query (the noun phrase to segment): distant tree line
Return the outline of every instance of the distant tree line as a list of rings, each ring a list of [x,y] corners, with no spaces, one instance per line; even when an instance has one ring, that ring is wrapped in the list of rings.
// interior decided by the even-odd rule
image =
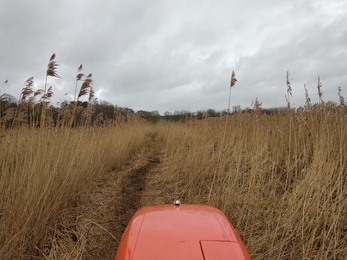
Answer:
[[[270,108],[261,108],[261,103],[255,103],[252,108],[248,108],[242,109],[238,106],[233,108],[230,112],[226,109],[218,111],[214,109],[200,110],[193,112],[185,110],[177,110],[173,112],[166,111],[162,116],[157,110],[151,111],[140,110],[136,112],[132,109],[127,107],[122,107],[116,106],[109,102],[104,100],[94,100],[93,102],[83,101],[77,101],[77,105],[72,101],[69,102],[65,101],[61,103],[59,107],[48,105],[45,109],[47,125],[54,127],[58,127],[66,125],[70,122],[71,127],[86,125],[95,126],[115,126],[121,122],[126,122],[134,118],[146,120],[151,123],[156,123],[160,121],[180,122],[184,122],[188,120],[201,120],[210,117],[218,117],[243,113],[250,113],[275,114],[282,113],[288,110],[288,107]],[[29,102],[23,102],[19,103],[6,100],[0,101],[0,116],[3,124],[7,127],[14,125],[27,125],[36,127],[40,126],[41,119],[42,103],[37,103],[33,104]],[[337,106],[332,102],[326,102],[326,106]],[[295,109],[291,108],[293,111],[301,109],[299,108]],[[317,105],[313,105],[312,108],[316,108]],[[72,117],[75,105],[74,117]]]
[[[96,100],[91,103],[86,101],[78,101],[77,103],[72,101],[70,102],[64,101],[59,106],[47,105],[45,109],[45,124],[52,127],[69,126],[73,127],[80,126],[108,126],[115,125],[120,122],[125,122],[136,116],[136,113],[131,108],[114,106],[114,105],[104,100],[98,101]],[[16,125],[26,125],[30,127],[40,127],[42,116],[42,103],[33,104],[28,102],[22,102],[20,103],[3,100],[0,103],[0,116],[2,125],[7,128]]]
[[[188,111],[184,110],[171,112],[166,111],[163,116],[161,116],[162,121],[163,120],[167,120],[176,122],[177,121],[184,121],[190,119],[195,119],[200,120],[204,118],[211,117],[219,117],[229,115],[227,114],[232,115],[236,113],[249,113],[257,111],[261,113],[270,114],[272,114],[284,111],[288,109],[285,107],[282,107],[278,108],[274,108],[264,109],[260,108],[256,109],[252,108],[238,109],[233,109],[232,113],[231,111],[230,113],[227,109],[221,110],[210,109],[204,110],[198,110],[195,112]]]

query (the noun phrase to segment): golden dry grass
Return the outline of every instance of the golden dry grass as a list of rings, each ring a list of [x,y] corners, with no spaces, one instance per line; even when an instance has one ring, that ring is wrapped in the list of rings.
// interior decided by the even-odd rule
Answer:
[[[124,164],[143,143],[147,126],[142,124],[132,124],[123,127],[98,129],[94,128],[72,129],[65,128],[61,129],[14,129],[1,133],[0,178],[0,259],[7,259],[32,258],[43,255],[43,250],[46,245],[42,245],[42,241],[55,237],[57,222],[60,218],[60,214],[64,209],[74,207],[79,203],[79,198],[82,193],[88,191],[91,183],[99,176],[107,173]]]
[[[178,182],[173,197],[182,199],[184,203],[204,203],[213,205],[219,208],[225,213],[241,235],[253,259],[345,259],[347,255],[347,192],[346,183],[347,121],[345,109],[329,104],[318,105],[308,110],[301,109],[296,112],[288,112],[276,115],[267,115],[258,113],[248,114],[236,114],[228,119],[225,139],[222,143],[226,118],[212,118],[164,128],[166,137],[166,154],[170,159],[165,176],[176,175]]]
[[[104,182],[108,172],[115,170],[110,181],[122,183],[116,176],[126,176],[119,168],[127,162],[129,167],[146,171],[146,185],[140,205],[166,203],[174,199],[180,199],[185,203],[209,204],[218,207],[225,213],[239,233],[253,259],[345,259],[347,255],[347,196],[346,181],[347,121],[345,108],[328,103],[278,114],[266,115],[259,112],[234,114],[228,118],[206,118],[200,121],[189,121],[185,123],[161,123],[152,126],[138,122],[121,127],[100,129],[92,128],[71,129],[11,130],[1,136],[0,177],[0,259],[26,258],[39,259],[44,256],[44,248],[50,248],[47,259],[60,259],[52,253],[51,247],[59,244],[57,234],[67,211],[78,222],[80,216],[73,211],[75,206],[88,208],[81,196],[100,186],[94,183]],[[121,239],[98,223],[85,220],[79,227],[70,231],[74,250],[65,254],[65,259],[86,259],[88,241],[93,236],[86,231],[87,227],[96,226],[115,241]],[[155,153],[159,162],[153,173],[139,165],[138,161],[131,162],[131,157],[144,149],[161,149]],[[156,145],[151,144],[149,137],[156,139]]]

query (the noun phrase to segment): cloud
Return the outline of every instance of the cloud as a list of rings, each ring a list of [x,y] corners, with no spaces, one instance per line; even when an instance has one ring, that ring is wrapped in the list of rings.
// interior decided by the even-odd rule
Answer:
[[[292,103],[302,105],[304,101],[303,83],[307,86],[312,99],[318,101],[316,92],[317,76],[322,78],[324,99],[338,100],[337,87],[342,86],[342,94],[346,94],[346,72],[347,52],[346,48],[347,36],[347,3],[341,0],[303,1],[282,2],[273,0],[257,1],[246,0],[241,2],[223,0],[213,1],[169,1],[141,0],[115,1],[77,0],[45,1],[33,0],[29,2],[14,0],[0,0],[4,7],[0,11],[0,80],[9,79],[10,86],[4,86],[3,91],[18,97],[25,79],[35,76],[35,88],[42,88],[48,59],[54,52],[59,65],[58,72],[62,79],[48,78],[54,90],[54,103],[65,99],[72,100],[74,93],[75,81],[78,65],[83,64],[85,74],[93,73],[94,87],[99,99],[140,110],[174,111],[178,110],[223,109],[227,107],[231,71],[235,70],[238,82],[232,90],[232,105],[249,106],[256,97],[263,102],[263,107],[285,106],[286,85],[285,80],[286,71],[290,70],[293,93]]]

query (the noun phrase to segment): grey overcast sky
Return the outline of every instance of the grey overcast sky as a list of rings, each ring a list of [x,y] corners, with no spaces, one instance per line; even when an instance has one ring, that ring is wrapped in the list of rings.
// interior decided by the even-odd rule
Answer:
[[[232,90],[231,106],[249,107],[253,99],[258,98],[265,108],[285,106],[286,85],[285,80],[286,70],[290,71],[293,94],[291,102],[294,107],[304,105],[305,96],[303,87],[305,83],[312,101],[317,102],[317,79],[320,75],[324,100],[338,101],[338,87],[342,87],[342,93],[347,99],[347,0],[294,0],[290,1],[266,0],[174,0],[58,0],[0,0],[0,84],[8,79],[9,85],[2,85],[3,92],[19,97],[24,81],[33,76],[35,89],[43,88],[47,64],[51,55],[55,52],[60,79],[49,78],[48,84],[53,86],[54,96],[52,104],[66,100],[73,100],[76,72],[79,65],[83,64],[85,74],[93,73],[94,87],[98,100],[105,100],[119,106],[129,107],[135,110],[163,111],[187,110],[226,109],[228,105],[230,74],[234,69],[238,82]]]

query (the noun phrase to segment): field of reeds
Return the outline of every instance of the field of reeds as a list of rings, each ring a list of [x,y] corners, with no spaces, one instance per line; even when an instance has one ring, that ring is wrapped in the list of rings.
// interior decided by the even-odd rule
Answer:
[[[211,118],[183,123],[160,123],[152,126],[143,122],[134,123],[120,127],[68,129],[19,129],[3,132],[1,137],[0,216],[0,259],[41,259],[43,243],[47,249],[54,250],[46,243],[53,240],[64,217],[60,214],[67,208],[72,215],[75,205],[83,206],[83,195],[98,186],[92,184],[112,171],[116,174],[125,163],[132,164],[133,157],[151,142],[147,140],[149,135],[156,136],[160,149],[160,162],[155,175],[146,174],[144,200],[139,202],[139,206],[158,203],[169,203],[176,197],[187,203],[201,203],[216,206],[226,214],[243,239],[253,259],[344,259],[347,255],[347,200],[346,177],[347,121],[345,108],[329,104],[322,104],[305,109],[270,115],[255,112],[235,114],[229,117]],[[83,246],[77,259],[82,259],[89,247]],[[76,237],[75,246],[79,245]]]
[[[262,112],[261,104],[257,99],[253,111],[236,113],[215,118],[193,119],[178,123],[162,122],[151,124],[138,118],[112,119],[111,123],[103,124],[104,118],[99,118],[99,124],[92,124],[91,118],[83,123],[76,123],[77,106],[72,102],[69,117],[61,117],[62,123],[52,123],[53,115],[48,113],[45,104],[47,97],[43,97],[40,109],[43,116],[36,118],[35,106],[27,107],[25,102],[15,110],[9,125],[5,112],[1,127],[0,144],[0,259],[113,259],[123,231],[132,214],[141,206],[169,203],[178,198],[184,203],[210,204],[222,210],[241,236],[252,259],[347,259],[347,110],[342,95],[339,104],[323,101],[318,80],[319,104],[311,104],[307,95],[305,107],[293,109],[288,105],[288,110],[268,115]],[[288,83],[288,99],[291,90]]]
[[[347,255],[347,207],[346,170],[347,132],[346,109],[318,106],[313,109],[268,116],[263,114],[236,114],[229,119],[225,138],[223,142],[225,118],[211,119],[173,127],[167,134],[166,153],[169,158],[168,173],[161,177],[173,175],[178,181],[174,191],[175,197],[190,203],[206,203],[217,207],[225,213],[241,235],[253,259],[345,259]]]

